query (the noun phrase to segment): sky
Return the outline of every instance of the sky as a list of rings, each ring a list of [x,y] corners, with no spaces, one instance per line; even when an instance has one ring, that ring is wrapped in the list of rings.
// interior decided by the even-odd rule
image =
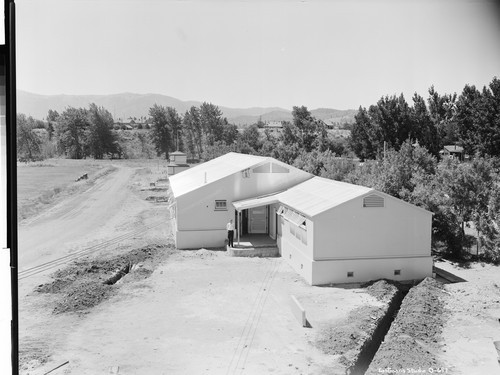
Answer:
[[[221,106],[239,108],[275,106],[290,109],[297,104],[313,108],[355,109],[375,104],[382,96],[403,93],[409,103],[415,92],[425,97],[431,84],[440,93],[460,93],[466,83],[482,88],[496,76],[500,77],[500,8],[495,0],[449,0],[275,1],[255,1],[83,0],[17,0],[17,88],[41,94],[71,94],[158,93],[184,100],[208,101]]]

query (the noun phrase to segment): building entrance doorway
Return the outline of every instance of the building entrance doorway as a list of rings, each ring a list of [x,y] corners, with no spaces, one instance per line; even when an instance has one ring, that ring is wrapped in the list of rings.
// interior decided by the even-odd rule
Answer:
[[[257,207],[248,209],[248,233],[251,234],[256,233],[254,234],[261,233],[267,233],[268,229],[268,210],[266,205],[261,207]]]

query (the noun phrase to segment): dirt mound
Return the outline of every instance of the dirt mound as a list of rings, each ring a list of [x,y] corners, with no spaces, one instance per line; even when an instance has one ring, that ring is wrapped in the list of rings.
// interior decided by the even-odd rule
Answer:
[[[168,187],[152,187],[148,189],[147,190],[155,192],[168,191]]]
[[[60,313],[84,311],[97,305],[112,295],[115,291],[116,287],[112,285],[106,285],[99,281],[94,280],[90,281],[86,280],[82,280],[72,284],[66,288],[63,298],[56,302],[53,312],[56,314]]]
[[[426,278],[417,286],[411,289],[405,298],[398,314],[370,366],[366,374],[379,374],[381,369],[404,370],[412,369],[416,371],[423,368],[426,372],[430,368],[436,369],[441,366],[437,359],[440,351],[440,336],[444,321],[443,299],[445,294],[440,283],[431,278]]]
[[[164,202],[169,202],[169,197],[167,196],[149,196],[145,198],[148,201],[159,203]]]
[[[156,245],[132,250],[121,255],[104,259],[82,259],[61,270],[57,271],[51,276],[55,281],[40,285],[35,290],[36,292],[57,294],[61,297],[55,301],[53,313],[78,312],[84,312],[112,296],[118,289],[120,285],[108,285],[104,282],[120,269],[127,266],[132,269],[131,278],[138,279],[149,277],[160,261],[171,253],[172,247]]]
[[[383,302],[389,302],[397,292],[402,289],[400,285],[396,281],[382,279],[363,285],[363,287],[366,287],[367,292],[372,296]]]

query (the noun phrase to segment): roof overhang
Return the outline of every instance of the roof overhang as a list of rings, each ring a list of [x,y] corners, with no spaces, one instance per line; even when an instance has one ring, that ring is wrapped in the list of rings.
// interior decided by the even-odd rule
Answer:
[[[248,209],[272,204],[279,203],[278,195],[279,193],[274,193],[274,194],[263,196],[248,199],[234,202],[232,203],[234,207],[237,211],[241,211],[245,209]]]

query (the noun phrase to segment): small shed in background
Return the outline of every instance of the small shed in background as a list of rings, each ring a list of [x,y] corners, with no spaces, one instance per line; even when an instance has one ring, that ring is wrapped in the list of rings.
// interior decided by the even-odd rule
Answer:
[[[438,153],[440,153],[442,157],[447,157],[461,161],[465,160],[464,159],[464,151],[463,147],[455,145],[447,145],[443,147],[443,149]]]
[[[189,168],[189,166],[187,163],[187,156],[184,152],[176,151],[169,154],[170,160],[169,165],[168,163],[167,169],[168,175],[174,175],[185,170]]]

